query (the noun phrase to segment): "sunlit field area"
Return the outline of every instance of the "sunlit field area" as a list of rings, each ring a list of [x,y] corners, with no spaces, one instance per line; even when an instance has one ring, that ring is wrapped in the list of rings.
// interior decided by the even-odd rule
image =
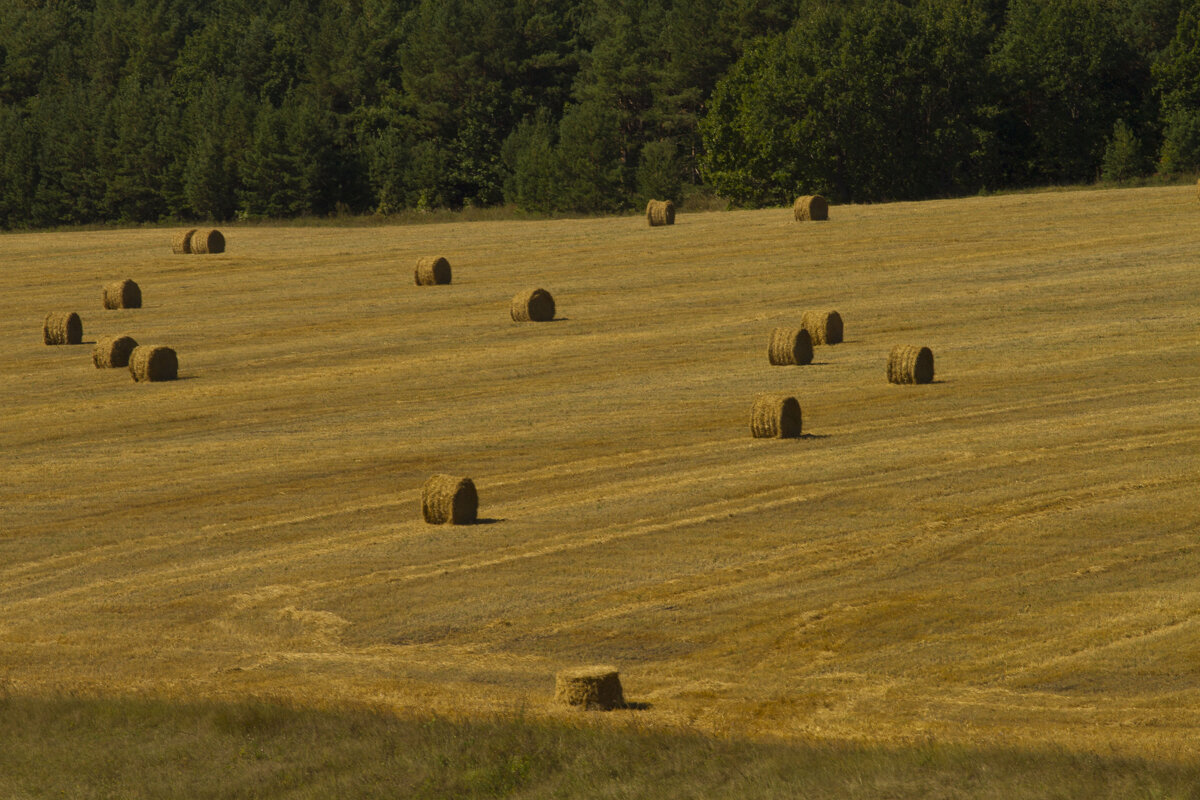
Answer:
[[[0,235],[0,610],[0,686],[8,698],[152,698],[155,703],[271,701],[318,711],[366,707],[402,718],[521,719],[714,737],[875,748],[1000,746],[1182,763],[1195,756],[1200,714],[1200,207],[1192,187],[1012,195],[831,209],[828,222],[796,223],[790,209],[680,214],[673,226],[650,228],[641,217],[364,227],[223,226],[228,249],[220,255],[173,255],[170,228]],[[586,714],[553,704],[555,672],[590,663],[616,666],[632,709]],[[768,364],[769,335],[810,309],[838,309],[846,336],[801,367]],[[93,367],[92,343],[117,333],[177,350],[179,380],[135,384],[128,370]],[[480,497],[478,525],[433,525],[421,520],[421,485],[435,472],[472,477]],[[792,394],[804,411],[800,439],[752,439],[750,407],[761,392]],[[887,354],[897,343],[930,347],[936,360],[933,384],[900,386],[886,382]],[[554,322],[513,323],[508,305],[515,294],[539,286],[554,295]],[[84,345],[45,346],[41,321],[53,310],[80,314]],[[142,309],[103,310],[101,287],[127,277],[141,286]],[[451,261],[451,285],[415,286],[415,260],[437,254]]]

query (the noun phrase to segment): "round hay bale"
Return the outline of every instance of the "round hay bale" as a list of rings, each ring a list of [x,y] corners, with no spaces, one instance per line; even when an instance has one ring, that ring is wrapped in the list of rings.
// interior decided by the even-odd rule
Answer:
[[[520,322],[531,321],[537,322],[553,320],[556,312],[555,302],[552,296],[540,287],[516,294],[512,301],[510,311],[512,320]]]
[[[43,331],[45,345],[75,345],[82,343],[82,326],[81,319],[77,313],[71,312],[52,312],[44,318]]]
[[[609,710],[626,706],[617,669],[610,666],[591,666],[564,670],[556,674],[554,702],[571,707],[580,707],[587,709]]]
[[[805,311],[801,318],[801,326],[808,331],[814,345],[831,345],[843,342],[843,321],[839,313],[835,310],[817,310],[815,311]]]
[[[811,337],[808,331],[803,328],[787,328],[777,327],[772,331],[768,351],[769,362],[773,365],[806,365],[811,363],[813,358],[813,346]]]
[[[646,216],[648,223],[651,227],[667,225],[673,225],[675,220],[675,208],[671,200],[662,201],[651,199],[648,203],[646,209]]]
[[[751,431],[754,438],[798,438],[802,431],[802,414],[800,405],[794,397],[774,394],[764,394],[757,397],[752,408],[751,421]]]
[[[171,347],[159,346],[143,346],[135,346],[129,355],[128,366],[135,382],[153,382],[175,380],[178,376],[178,361],[176,352]]]
[[[99,339],[93,349],[93,362],[96,368],[109,368],[128,367],[131,353],[138,343],[130,336],[107,336]]]
[[[103,289],[103,306],[105,310],[142,308],[142,296],[139,285],[131,279],[107,283]]]
[[[887,378],[890,383],[901,384],[924,384],[933,382],[934,372],[934,361],[932,352],[929,348],[909,345],[897,345],[891,350],[887,365]]]
[[[414,273],[416,285],[421,286],[451,284],[451,267],[449,261],[443,257],[423,257],[418,259]]]
[[[186,231],[176,233],[173,238],[172,245],[172,252],[175,254],[189,254],[192,252],[191,243],[193,237],[197,229],[190,229]]]
[[[225,249],[225,239],[219,230],[213,229],[195,231],[191,239],[190,245],[192,254],[216,254],[223,253]]]
[[[796,221],[824,221],[828,219],[828,203],[821,195],[799,196],[794,203],[794,217]]]
[[[427,479],[422,488],[422,512],[425,522],[432,524],[444,524],[467,525],[476,523],[478,506],[478,495],[473,481],[469,478],[458,477],[442,474],[436,474]]]

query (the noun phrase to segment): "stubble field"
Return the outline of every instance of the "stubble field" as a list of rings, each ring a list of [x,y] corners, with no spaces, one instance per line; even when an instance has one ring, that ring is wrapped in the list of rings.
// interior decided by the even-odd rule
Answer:
[[[0,590],[0,680],[10,692],[223,700],[266,696],[323,708],[365,704],[408,714],[569,716],[550,702],[557,669],[595,663],[616,665],[633,709],[598,717],[723,735],[898,743],[929,741],[1063,747],[1177,761],[1193,755],[1200,710],[1200,221],[1193,189],[1171,186],[832,208],[828,223],[794,223],[788,209],[680,215],[674,227],[649,229],[640,218],[360,227],[227,227],[225,255],[173,256],[167,229],[3,235],[0,239]],[[801,368],[768,365],[768,334],[811,308],[837,308],[847,337]],[[178,350],[180,381],[135,385],[127,371],[93,368],[90,342],[113,333]],[[420,485],[438,471],[474,478],[483,525],[430,527],[420,519]],[[793,393],[804,410],[804,439],[753,440],[747,423],[755,394]],[[884,380],[893,344],[926,345],[936,354],[936,383],[902,388]],[[560,319],[540,325],[510,321],[509,298],[538,285],[554,294]],[[84,346],[46,347],[40,339],[44,314],[75,310],[83,317]],[[143,309],[102,311],[101,286],[128,276],[142,286]],[[415,259],[440,253],[454,266],[451,286],[413,286]]]

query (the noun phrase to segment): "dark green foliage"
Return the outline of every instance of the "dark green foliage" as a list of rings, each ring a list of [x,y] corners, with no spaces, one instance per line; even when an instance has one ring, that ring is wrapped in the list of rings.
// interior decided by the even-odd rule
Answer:
[[[1147,166],[1141,143],[1131,128],[1122,120],[1118,120],[1113,129],[1113,134],[1106,147],[1102,163],[1102,178],[1106,181],[1115,182],[1126,181],[1145,174]]]
[[[681,196],[683,181],[683,169],[674,141],[647,142],[642,148],[637,173],[637,192],[640,206],[650,199],[669,199],[675,201]]]
[[[195,94],[182,113],[186,144],[184,144],[182,182],[184,209],[182,216],[224,221],[232,218],[238,207],[236,191],[240,184],[239,167],[251,141],[251,113],[245,96],[235,83],[224,84],[210,78]]]
[[[557,129],[544,112],[534,119],[523,122],[505,142],[502,153],[508,176],[504,189],[506,200],[528,210],[545,213],[558,210],[561,174],[562,170],[556,149]]]
[[[798,193],[821,192],[841,201],[928,197],[1042,182],[1090,180],[1102,174],[1200,170],[1200,1],[1192,0],[758,0],[240,0],[0,0],[0,227],[127,221],[225,219],[514,204],[538,212],[607,212],[641,207],[648,196],[712,197],[714,191],[740,204],[788,203]]]
[[[1143,93],[1150,88],[1149,66],[1119,33],[1123,10],[1119,4],[1086,0],[1011,0],[1004,28],[997,41],[992,66],[1005,87],[1008,103],[1018,121],[1017,133],[1022,140],[1011,165],[1016,179],[1027,181],[1075,182],[1095,178],[1108,137],[1117,119],[1136,120]]]
[[[504,187],[505,199],[524,208],[540,212],[593,212],[616,211],[630,204],[626,188],[626,171],[621,156],[622,141],[617,113],[595,101],[568,108],[559,124],[555,126],[544,113],[522,123],[506,141],[502,150],[503,161],[509,174]]]
[[[114,95],[105,103],[99,116],[93,161],[97,174],[105,177],[100,181],[99,218],[123,221],[155,220],[166,217],[170,209],[179,207],[181,164],[176,154],[182,143],[178,137],[178,113],[164,84],[160,81],[144,81],[133,75],[121,80]]]
[[[1154,71],[1162,104],[1163,144],[1159,167],[1166,172],[1192,171],[1200,169],[1200,2],[1188,0],[1179,16],[1174,36],[1155,64]]]
[[[52,225],[66,223],[88,223],[103,219],[101,206],[104,190],[94,159],[100,120],[104,112],[104,98],[78,86],[66,86],[52,90],[32,99],[28,104],[29,114],[26,120],[36,146],[33,150],[34,170],[37,177],[29,203],[29,222],[35,225]]]
[[[716,189],[741,204],[787,203],[797,195],[818,193],[840,201],[910,198],[975,189],[992,158],[994,101],[982,60],[992,32],[981,5],[947,0],[924,0],[911,6],[885,1],[849,7],[817,6],[782,36],[762,40],[734,65],[715,91],[704,124],[704,172]]]
[[[624,168],[622,160],[622,143],[619,113],[598,102],[588,102],[568,110],[561,121],[557,149],[561,168],[560,207],[571,211],[614,211],[626,205]]]
[[[33,128],[26,114],[0,106],[0,229],[30,220],[32,214],[31,201],[37,185],[36,160],[37,152]]]

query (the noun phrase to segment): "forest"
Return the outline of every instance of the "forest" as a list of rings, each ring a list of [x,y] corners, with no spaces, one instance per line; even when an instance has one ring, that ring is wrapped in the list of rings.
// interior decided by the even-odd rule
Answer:
[[[507,205],[532,213],[605,213],[640,207],[650,198],[717,198],[743,208],[788,203],[796,194],[821,193],[839,203],[955,196],[1020,187],[1190,173],[1200,168],[1200,0],[0,0],[0,229],[98,223],[281,218]]]

